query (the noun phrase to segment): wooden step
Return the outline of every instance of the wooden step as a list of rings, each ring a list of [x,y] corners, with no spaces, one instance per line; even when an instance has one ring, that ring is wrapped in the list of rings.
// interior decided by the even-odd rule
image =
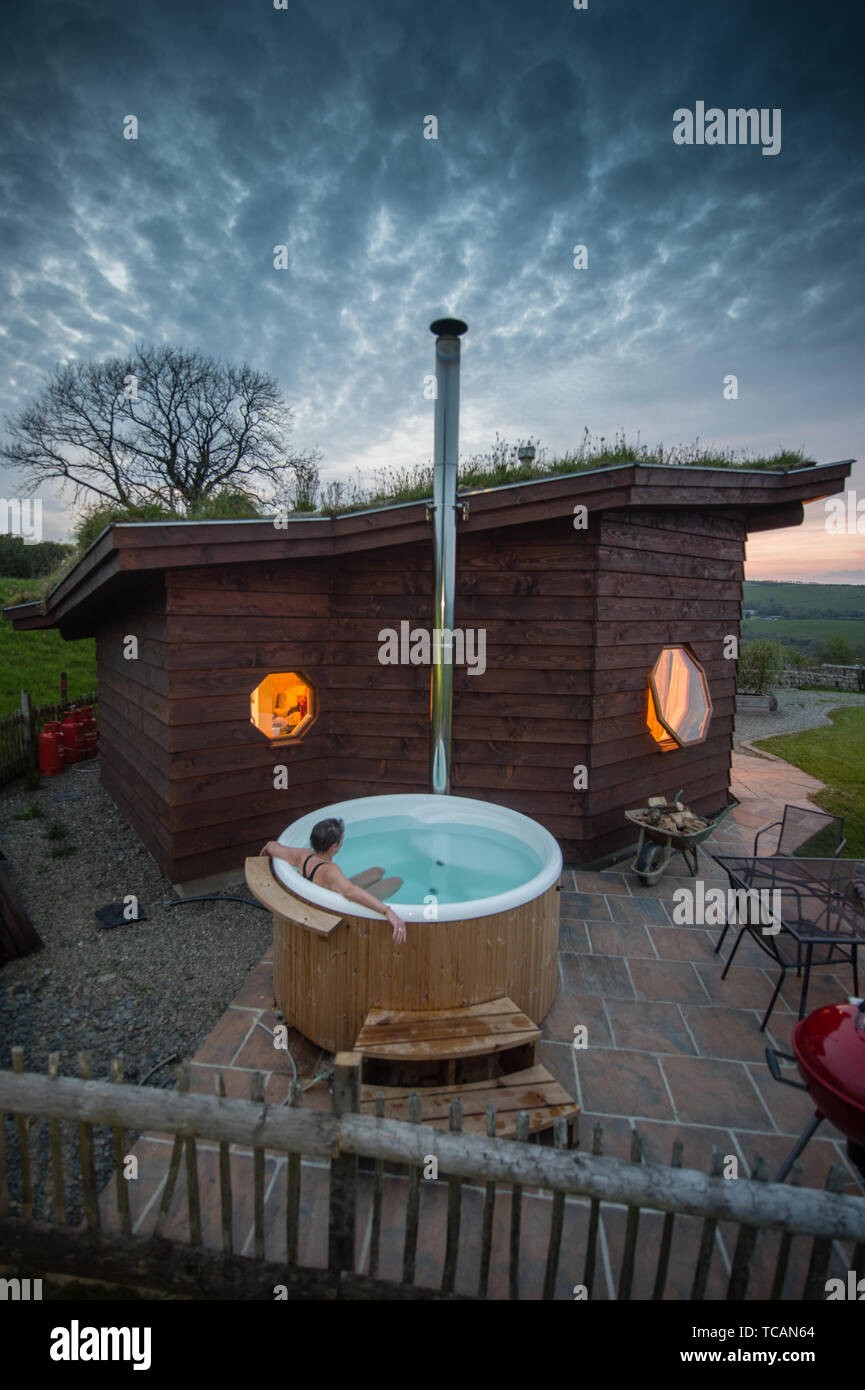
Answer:
[[[383,1096],[386,1118],[409,1120],[409,1098],[415,1088],[421,1100],[421,1123],[447,1131],[449,1127],[449,1108],[453,1099],[459,1099],[462,1105],[464,1133],[486,1134],[486,1108],[490,1103],[496,1107],[496,1136],[508,1138],[515,1135],[518,1111],[525,1110],[529,1117],[529,1133],[533,1134],[551,1128],[557,1116],[565,1116],[571,1130],[580,1108],[562,1086],[544,1066],[536,1066],[492,1080],[459,1085],[416,1088],[361,1085],[360,1110],[362,1114],[375,1114],[375,1096]]]
[[[353,1049],[369,1059],[400,1061],[434,1061],[483,1056],[527,1044],[536,1044],[541,1038],[541,1031],[510,999],[504,998],[482,1004],[437,1011],[404,1011],[375,1009],[368,1014]]]

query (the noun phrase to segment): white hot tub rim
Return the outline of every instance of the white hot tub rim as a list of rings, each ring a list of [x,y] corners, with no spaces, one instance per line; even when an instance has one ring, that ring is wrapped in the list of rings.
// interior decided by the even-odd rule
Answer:
[[[499,894],[452,903],[439,903],[432,918],[428,904],[391,903],[394,909],[406,922],[450,922],[496,915],[526,904],[539,897],[560,880],[563,862],[561,851],[554,837],[536,821],[509,808],[472,798],[431,794],[396,794],[352,799],[320,808],[295,820],[278,836],[278,843],[298,846],[308,843],[311,829],[318,821],[333,817],[345,820],[347,833],[352,824],[389,815],[412,813],[415,819],[431,824],[453,818],[457,809],[461,823],[472,822],[493,830],[498,829],[522,839],[541,858],[541,870],[522,884]],[[272,859],[273,869],[280,882],[297,897],[338,915],[380,920],[383,914],[349,900],[304,878],[301,872],[283,860]]]

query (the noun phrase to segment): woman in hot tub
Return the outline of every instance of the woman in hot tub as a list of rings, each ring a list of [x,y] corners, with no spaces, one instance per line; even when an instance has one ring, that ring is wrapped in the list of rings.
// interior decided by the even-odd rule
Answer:
[[[300,871],[305,879],[316,882],[327,889],[363,906],[382,912],[392,926],[394,943],[406,941],[406,924],[383,900],[402,887],[402,880],[395,877],[384,879],[382,868],[370,868],[348,879],[332,861],[342,847],[344,836],[344,823],[341,819],[329,818],[317,823],[310,833],[310,849],[300,849],[282,845],[275,841],[268,841],[259,853],[284,860]]]

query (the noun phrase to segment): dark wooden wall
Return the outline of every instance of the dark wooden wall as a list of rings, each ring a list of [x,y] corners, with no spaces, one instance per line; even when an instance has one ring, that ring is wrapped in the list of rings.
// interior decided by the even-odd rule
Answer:
[[[302,814],[332,802],[369,795],[429,790],[429,667],[380,663],[381,629],[431,626],[431,546],[404,545],[337,556],[168,570],[164,585],[99,633],[101,760],[106,787],[172,882],[187,882],[232,868]],[[455,668],[453,792],[509,806],[538,820],[559,840],[567,863],[591,862],[633,841],[622,812],[656,794],[679,790],[698,811],[723,804],[729,779],[736,667],[722,656],[724,637],[739,634],[745,534],[743,523],[692,510],[631,510],[594,517],[587,531],[575,530],[570,516],[459,535],[456,626],[486,631],[486,671],[480,676]],[[645,726],[647,674],[663,645],[689,643],[706,670],[715,707],[709,739],[693,749],[661,753]],[[249,693],[269,672],[298,670],[318,687],[318,721],[299,742],[275,746],[249,723]],[[124,661],[121,638],[130,631],[140,637],[139,661]],[[573,788],[574,767],[588,766],[588,790]],[[287,766],[288,789],[273,788],[275,765]]]
[[[539,820],[561,843],[567,858],[578,838],[583,796],[573,788],[573,766],[587,762],[591,712],[591,652],[595,554],[593,534],[574,530],[572,518],[568,517],[464,537],[458,546],[457,626],[487,629],[486,673],[477,677],[458,667],[455,675],[454,764],[453,791],[496,802]]]
[[[575,848],[577,860],[588,862],[630,843],[634,834],[623,818],[622,809],[642,805],[651,794],[673,795],[681,788],[689,805],[703,812],[725,805],[731,759],[737,662],[723,657],[725,637],[739,635],[745,539],[744,523],[695,510],[606,512],[599,520],[597,554],[597,614],[593,660],[592,720],[589,777],[581,845]],[[705,669],[714,711],[705,743],[661,753],[645,727],[648,673],[662,646],[688,643]]]
[[[172,882],[186,882],[232,868],[241,868],[246,855],[256,853],[267,839],[276,838],[290,821],[322,801],[328,778],[328,732],[332,711],[328,693],[328,568],[326,562],[307,559],[295,562],[209,566],[171,571],[166,575],[165,663],[170,692],[169,765]],[[268,673],[298,670],[318,687],[320,716],[305,736],[295,743],[273,744],[250,723],[250,694]],[[280,764],[287,768],[287,789],[274,788],[274,768]]]
[[[380,664],[380,632],[390,628],[399,632],[402,620],[414,628],[430,629],[432,602],[432,542],[428,546],[404,545],[333,557],[330,584],[331,644],[328,703],[330,713],[330,802],[371,795],[408,793],[428,790],[430,675],[429,667]]]
[[[98,685],[99,695],[98,712],[101,779],[124,818],[128,821],[164,872],[168,871],[172,850],[169,808],[170,794],[170,714],[169,677],[165,665],[165,592],[161,580],[110,612],[97,634]],[[138,639],[138,659],[131,660],[123,656],[127,637]]]

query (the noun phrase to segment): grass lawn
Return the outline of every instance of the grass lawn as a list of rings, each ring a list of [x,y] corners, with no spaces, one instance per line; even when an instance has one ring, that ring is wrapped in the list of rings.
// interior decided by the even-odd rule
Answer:
[[[13,713],[20,707],[20,690],[27,689],[36,705],[60,700],[60,672],[67,672],[69,698],[73,699],[96,690],[96,647],[93,638],[66,643],[57,630],[16,632],[8,621],[0,618],[0,717]],[[0,605],[6,605],[12,597],[23,592],[38,592],[41,583],[40,579],[0,578]]]
[[[865,859],[865,706],[830,711],[831,726],[761,740],[753,745],[780,757],[826,784],[825,790],[810,799],[828,812],[844,817],[847,842],[842,856]]]

